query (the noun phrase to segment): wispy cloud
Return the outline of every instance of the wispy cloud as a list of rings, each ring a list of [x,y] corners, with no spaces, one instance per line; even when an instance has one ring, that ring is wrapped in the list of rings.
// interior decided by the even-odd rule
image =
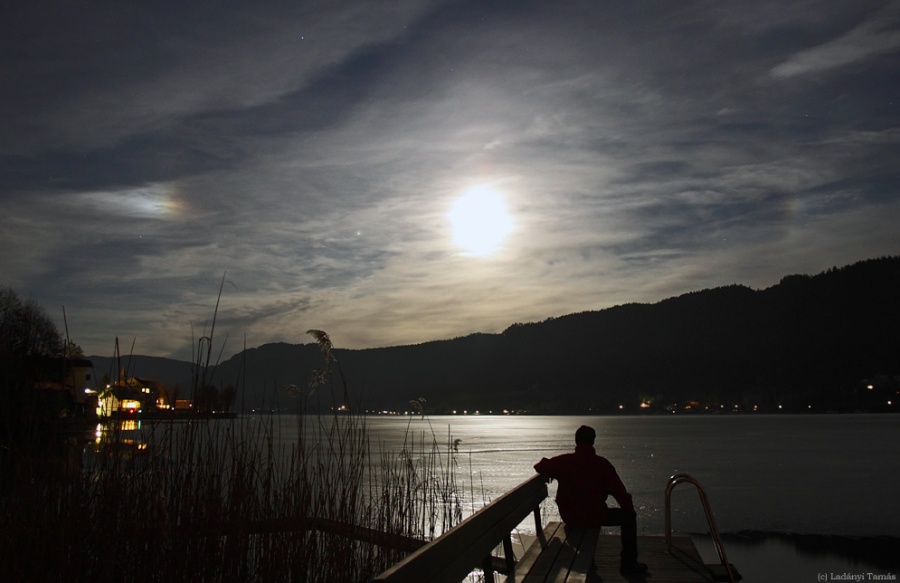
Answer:
[[[308,328],[326,329],[340,346],[361,347],[409,343],[503,329],[511,324],[634,301],[652,301],[705,286],[738,283],[769,286],[787,272],[816,270],[866,257],[900,252],[884,218],[897,209],[895,79],[889,75],[896,44],[896,8],[876,2],[850,8],[824,0],[804,4],[769,3],[762,8],[693,2],[647,7],[629,4],[456,3],[402,2],[376,7],[349,2],[223,8],[210,15],[194,5],[168,11],[154,7],[63,10],[48,16],[25,5],[2,23],[0,65],[12,81],[0,95],[0,171],[4,228],[0,233],[0,269],[4,282],[52,307],[66,305],[71,331],[88,351],[107,352],[114,337],[137,338],[140,353],[185,355],[192,329],[210,318],[221,276],[229,274],[220,312],[221,329],[253,345],[279,340],[301,342]],[[502,191],[514,226],[496,255],[467,258],[453,243],[447,213],[462,192],[484,182]],[[816,83],[785,83],[804,73]]]
[[[785,78],[828,71],[859,63],[877,57],[896,52],[900,48],[900,11],[896,3],[889,3],[883,8],[875,12],[867,19],[840,36],[794,54],[771,70],[771,75],[777,78]]]

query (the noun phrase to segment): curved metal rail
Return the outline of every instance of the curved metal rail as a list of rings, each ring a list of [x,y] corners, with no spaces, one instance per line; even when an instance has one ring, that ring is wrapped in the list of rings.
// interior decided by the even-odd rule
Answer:
[[[694,477],[686,473],[679,473],[670,477],[667,483],[665,491],[665,540],[667,550],[670,554],[672,550],[671,507],[671,491],[679,484],[686,482],[696,487],[706,516],[710,531],[718,556],[730,583],[735,583],[740,580],[740,574],[735,578],[736,572],[728,561],[727,556],[712,513],[704,488]]]

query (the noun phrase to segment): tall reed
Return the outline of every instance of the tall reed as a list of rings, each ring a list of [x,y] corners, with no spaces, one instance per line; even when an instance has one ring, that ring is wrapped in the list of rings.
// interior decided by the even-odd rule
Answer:
[[[369,442],[365,416],[352,412],[312,414],[302,402],[295,417],[297,440],[287,446],[277,433],[282,416],[225,420],[160,421],[144,425],[139,440],[114,427],[90,444],[85,468],[65,478],[18,481],[0,500],[0,563],[7,581],[262,581],[365,582],[425,540],[440,534],[462,518],[453,447],[440,445],[435,435],[408,436],[402,452],[388,451]],[[338,399],[332,389],[334,402],[348,398],[345,385]]]

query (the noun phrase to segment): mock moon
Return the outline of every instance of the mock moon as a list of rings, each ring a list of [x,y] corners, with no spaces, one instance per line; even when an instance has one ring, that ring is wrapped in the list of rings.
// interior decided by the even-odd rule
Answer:
[[[503,240],[512,231],[512,221],[504,202],[502,193],[488,185],[479,185],[469,189],[455,202],[448,216],[452,226],[454,243],[466,250],[468,255],[481,256],[488,255],[498,250]]]

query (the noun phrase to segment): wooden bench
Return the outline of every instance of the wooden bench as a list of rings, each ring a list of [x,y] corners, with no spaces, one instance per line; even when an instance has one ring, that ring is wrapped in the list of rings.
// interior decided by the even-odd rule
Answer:
[[[586,580],[600,532],[600,528],[572,528],[557,522],[552,522],[543,528],[541,524],[540,505],[548,495],[546,478],[538,475],[519,485],[442,535],[419,549],[375,578],[375,582],[404,583],[460,583],[475,567],[483,568],[486,583],[493,583],[495,571],[507,575],[507,582],[545,582],[574,583]],[[534,515],[536,538],[518,561],[514,557],[511,532],[530,515]],[[502,544],[504,557],[493,557],[492,552]]]

